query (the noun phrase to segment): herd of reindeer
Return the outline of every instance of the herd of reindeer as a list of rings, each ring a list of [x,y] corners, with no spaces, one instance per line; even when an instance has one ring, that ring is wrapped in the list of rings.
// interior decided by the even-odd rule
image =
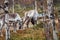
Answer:
[[[10,37],[10,28],[12,24],[13,29],[14,27],[13,32],[16,32],[16,30],[23,29],[23,26],[26,22],[27,27],[26,25],[27,29],[29,26],[28,27],[30,21],[33,25],[37,24],[37,20],[39,16],[38,17],[38,13],[37,10],[33,9],[35,10],[31,10],[27,12],[26,11],[24,17],[21,18],[19,14],[17,13],[9,13],[8,8],[9,5],[7,0],[6,2],[5,0],[4,5],[0,5],[0,36],[4,36],[2,34],[2,30],[4,27],[6,35],[6,40],[8,40]],[[18,24],[18,28],[17,26]]]
[[[27,24],[25,25],[26,26],[26,28],[29,28],[29,24],[31,22],[33,25],[36,25],[38,20],[40,17],[38,11],[35,9],[34,10],[31,10],[26,12],[26,11],[23,17],[20,17],[20,15],[18,13],[11,13],[8,10],[9,9],[9,2],[7,1],[4,2],[4,5],[0,5],[0,36],[3,36],[2,34],[4,34],[2,33],[2,30],[5,30],[5,37],[6,37],[6,40],[9,40],[10,39],[10,32],[12,28],[11,27],[13,27],[13,32],[15,32],[16,33],[17,30],[24,29],[24,24]],[[46,27],[49,27],[50,24],[52,25],[52,28],[53,28],[53,35],[54,35],[53,37],[54,37],[54,39],[56,39],[57,40],[57,36],[55,32],[55,27],[54,27],[55,26],[54,21],[52,19],[51,22],[48,23],[47,21],[46,21],[48,25],[46,25]],[[48,8],[49,8],[49,5],[48,5]],[[46,29],[49,30],[49,29]],[[48,11],[50,11],[48,10]],[[49,16],[49,15],[48,15]],[[10,28],[11,28],[11,29]],[[49,38],[49,37],[48,38]],[[48,40],[49,40],[49,39]]]

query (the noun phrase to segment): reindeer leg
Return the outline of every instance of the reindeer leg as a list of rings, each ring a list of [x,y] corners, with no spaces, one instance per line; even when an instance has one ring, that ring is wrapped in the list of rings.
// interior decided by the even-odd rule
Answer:
[[[19,29],[23,28],[22,27],[22,23],[19,22]]]
[[[37,20],[34,20],[34,24],[36,27],[37,23]]]
[[[2,30],[0,28],[0,36],[2,36]]]
[[[26,26],[27,24],[27,28],[28,28],[28,24],[30,23],[27,22]]]
[[[27,24],[27,28],[29,28],[29,25],[30,19],[28,19]]]
[[[16,23],[17,29],[18,31],[19,29],[19,23]]]
[[[3,36],[2,32],[2,28],[0,28],[0,36]]]
[[[6,30],[5,28],[6,32],[6,40],[10,40],[10,26],[9,28],[8,24],[6,24]]]
[[[13,23],[14,31],[16,34],[16,23]]]

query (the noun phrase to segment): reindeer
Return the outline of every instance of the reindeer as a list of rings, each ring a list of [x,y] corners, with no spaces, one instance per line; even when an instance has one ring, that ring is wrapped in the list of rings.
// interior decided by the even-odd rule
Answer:
[[[15,14],[11,13],[9,14],[5,14],[7,15],[6,18],[8,24],[11,23],[9,24],[13,23],[13,27],[15,28],[14,30],[16,30],[16,24],[19,23],[20,27],[21,27],[22,22],[21,18],[18,13],[13,13]]]
[[[2,7],[2,5],[0,5],[0,36],[4,36],[2,34],[2,29],[4,25],[5,20],[5,16],[4,11]]]
[[[19,25],[21,25],[22,22],[20,21],[22,21],[20,15],[17,13],[9,13],[8,8],[9,10],[8,5],[9,7],[9,2],[7,1],[4,2],[4,7],[3,8],[5,12],[5,21],[7,24],[11,23],[9,24],[13,23],[14,31],[16,26],[16,25],[19,21]]]
[[[0,11],[3,10],[3,12],[1,12],[0,17],[0,33],[2,36],[2,32],[3,26],[5,26],[6,36],[6,40],[10,39],[10,29],[11,23],[13,23],[14,31],[15,33],[17,29],[16,30],[16,26],[17,22],[18,24],[21,28],[22,22],[21,18],[18,13],[14,13],[13,15],[13,13],[9,13],[8,8],[8,1],[4,3],[3,7],[0,6]],[[18,26],[18,28],[19,28],[19,27]]]
[[[29,25],[28,27],[30,21],[33,25],[37,24],[38,16],[38,12],[35,10],[32,10],[25,12],[25,15],[23,20],[23,24],[26,23],[28,29]]]

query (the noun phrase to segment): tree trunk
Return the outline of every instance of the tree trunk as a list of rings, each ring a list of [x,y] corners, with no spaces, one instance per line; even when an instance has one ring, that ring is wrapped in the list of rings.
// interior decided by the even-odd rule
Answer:
[[[35,0],[35,10],[37,10],[37,1]]]
[[[53,13],[55,12],[53,11],[54,10],[54,7],[53,7],[54,5],[53,5],[53,0],[47,0],[47,13],[48,13],[48,16],[51,23],[52,24],[52,30],[53,30],[53,40],[58,40],[58,38],[55,30],[55,18]],[[52,16],[52,17],[51,16]],[[52,18],[52,19],[51,19]],[[49,27],[50,27],[50,26]]]
[[[14,12],[14,0],[13,1],[13,14]]]
[[[51,40],[49,30],[50,26],[48,25],[50,25],[48,21],[46,19],[47,10],[46,12],[47,8],[47,0],[44,0],[43,3],[43,12],[44,18],[43,16],[44,26],[45,32],[46,40]]]

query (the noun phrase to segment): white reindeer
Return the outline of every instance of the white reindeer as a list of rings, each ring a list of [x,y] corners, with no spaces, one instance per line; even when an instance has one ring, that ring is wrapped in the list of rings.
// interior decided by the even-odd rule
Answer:
[[[8,1],[6,0],[4,3],[4,5],[5,6],[1,7],[0,12],[4,14],[4,15],[3,17],[0,13],[0,33],[2,36],[2,30],[4,23],[5,25],[6,36],[6,40],[9,40],[10,38],[10,29],[11,23],[13,23],[14,31],[15,33],[17,29],[16,24],[17,26],[17,22],[19,26],[18,28],[21,27],[22,23],[22,21],[20,15],[18,13],[14,13],[13,15],[13,13],[9,13],[8,10]],[[3,11],[4,12],[1,12],[1,8]]]
[[[6,14],[6,15],[5,19],[8,24],[10,23],[8,22],[13,23],[14,30],[16,33],[16,28],[18,27],[16,27],[18,22],[21,28],[22,22],[22,20],[18,13],[13,13],[15,14],[12,13],[10,14]]]
[[[2,7],[0,10],[0,12],[2,8],[3,11],[2,13],[1,11],[0,18],[0,35],[2,35],[2,30],[4,26],[6,33],[6,40],[8,40],[10,37],[10,29],[11,23],[13,23],[14,31],[15,33],[17,29],[17,28],[21,27],[22,23],[22,21],[20,15],[18,13],[12,14],[14,13],[7,13],[9,12],[4,9]],[[16,26],[18,22],[19,27],[16,27]],[[4,25],[5,23],[5,27]]]
[[[33,25],[37,24],[38,14],[39,13],[35,10],[31,10],[27,12],[25,12],[25,15],[23,21],[23,25],[26,21],[27,27],[28,27],[30,21]]]

